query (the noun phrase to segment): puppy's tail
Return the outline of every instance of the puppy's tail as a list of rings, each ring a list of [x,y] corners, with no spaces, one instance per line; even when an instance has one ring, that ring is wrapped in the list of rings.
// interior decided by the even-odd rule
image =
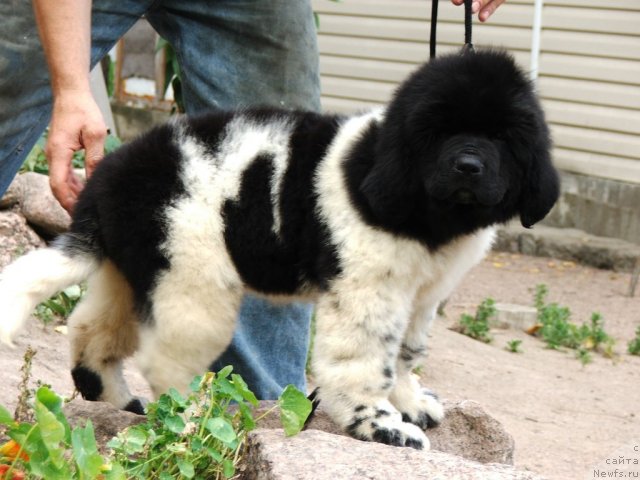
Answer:
[[[100,262],[96,255],[86,250],[70,247],[72,240],[71,235],[64,235],[52,247],[30,252],[5,268],[0,275],[0,340],[9,346],[13,346],[12,340],[31,314],[37,304],[45,300],[57,292],[69,286],[79,283],[88,278],[91,273],[96,270]]]

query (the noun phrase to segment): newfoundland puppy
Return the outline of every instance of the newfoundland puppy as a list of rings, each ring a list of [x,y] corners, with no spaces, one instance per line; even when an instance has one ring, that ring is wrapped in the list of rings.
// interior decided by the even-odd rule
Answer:
[[[74,211],[72,227],[50,247],[27,254],[5,269],[0,286],[0,337],[8,344],[39,302],[68,285],[88,280],[88,292],[69,320],[74,382],[85,399],[108,401],[120,408],[141,412],[141,403],[130,395],[121,373],[123,359],[137,352],[140,366],[156,396],[173,386],[184,391],[194,375],[202,373],[230,342],[240,301],[245,291],[276,300],[308,299],[317,303],[317,329],[313,367],[321,401],[336,423],[356,438],[421,449],[430,447],[423,430],[443,420],[443,408],[434,395],[420,386],[411,373],[425,356],[428,330],[439,302],[449,295],[466,272],[481,260],[491,245],[496,225],[518,216],[526,228],[543,219],[558,197],[558,176],[550,160],[550,135],[532,85],[510,56],[500,50],[442,56],[421,67],[400,86],[388,107],[354,117],[261,109],[176,118],[106,156],[88,182]]]

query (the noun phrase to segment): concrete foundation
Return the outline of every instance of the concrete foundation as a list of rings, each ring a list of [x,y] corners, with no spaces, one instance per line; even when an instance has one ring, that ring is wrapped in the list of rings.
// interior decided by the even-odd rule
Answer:
[[[562,195],[560,200],[543,223],[548,226],[578,229],[593,235],[622,239],[640,245],[640,184],[629,183],[566,172],[562,172]]]

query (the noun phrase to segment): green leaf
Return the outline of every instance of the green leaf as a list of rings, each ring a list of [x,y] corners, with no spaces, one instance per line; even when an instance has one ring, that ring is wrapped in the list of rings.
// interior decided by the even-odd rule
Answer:
[[[116,462],[112,462],[109,466],[109,471],[103,472],[104,480],[127,480],[124,468],[120,464]]]
[[[0,425],[4,425],[9,426],[14,424],[15,422],[12,415],[9,412],[4,406],[0,405]]]
[[[42,402],[36,400],[34,407],[36,417],[40,430],[42,440],[50,456],[52,464],[57,468],[61,468],[64,464],[64,449],[60,446],[65,437],[65,427],[56,417],[54,413],[47,408]]]
[[[231,373],[233,369],[232,365],[228,365],[219,370],[216,374],[216,379],[219,379],[228,377]]]
[[[187,478],[193,478],[195,474],[195,470],[193,465],[191,461],[187,460],[188,459],[177,458],[176,461],[181,474]]]
[[[235,469],[234,465],[232,461],[228,459],[224,459],[223,462],[223,472],[225,476],[225,477],[230,478],[235,474]]]
[[[237,437],[232,425],[225,419],[221,417],[210,418],[206,423],[205,426],[213,436],[228,445],[235,441]]]
[[[182,417],[178,415],[172,415],[167,417],[164,421],[167,428],[172,432],[177,434],[181,434],[185,427],[185,423]]]
[[[219,392],[229,397],[238,403],[243,401],[243,396],[239,393],[234,385],[226,378],[217,378],[215,384]]]
[[[41,386],[36,392],[36,400],[42,403],[49,411],[53,413],[58,421],[64,426],[65,432],[64,438],[66,443],[70,442],[70,429],[62,408],[63,403],[62,398],[55,393],[47,386]]]
[[[293,385],[288,385],[278,399],[278,403],[280,407],[280,418],[286,435],[291,436],[300,432],[304,426],[305,422],[312,410],[312,404],[310,400]]]
[[[201,375],[197,375],[199,376],[194,377],[189,386],[189,388],[192,392],[196,392],[200,390],[200,386],[203,377]]]
[[[206,447],[206,450],[210,457],[214,460],[219,463],[221,463],[223,459],[223,456],[221,452],[212,447]]]
[[[82,290],[80,286],[78,285],[73,285],[69,287],[68,287],[62,292],[67,298],[71,300],[75,300],[79,299],[82,295]]]
[[[241,419],[245,430],[250,431],[256,427],[256,423],[253,417],[253,414],[250,408],[245,403],[241,403],[238,405],[241,415]]]
[[[90,419],[84,428],[77,427],[71,433],[71,441],[75,460],[80,472],[82,472],[83,476],[95,477],[101,473],[101,466],[106,462],[98,452],[93,425]]]
[[[232,374],[231,376],[233,384],[236,390],[243,398],[254,406],[258,406],[259,402],[253,392],[249,390],[248,386],[241,376],[237,374]]]
[[[50,309],[55,313],[61,316],[65,315],[66,311],[63,306],[54,299],[51,299],[44,302],[43,303],[46,307]]]
[[[174,480],[174,478],[170,473],[166,472],[161,472],[159,476],[159,480]]]
[[[122,145],[122,141],[117,137],[113,135],[108,135],[105,140],[104,149],[106,154],[116,150],[118,148]]]
[[[125,446],[127,453],[138,453],[143,452],[146,441],[148,437],[143,427],[133,427],[128,430],[125,435]]]

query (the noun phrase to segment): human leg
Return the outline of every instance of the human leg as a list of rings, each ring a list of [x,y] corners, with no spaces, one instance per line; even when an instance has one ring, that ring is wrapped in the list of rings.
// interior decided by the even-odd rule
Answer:
[[[51,116],[52,97],[47,66],[37,29],[32,9],[31,2],[1,2],[0,8],[0,195],[5,191],[31,149],[46,127]],[[152,0],[140,1],[93,0],[91,66],[95,65],[146,10]]]

